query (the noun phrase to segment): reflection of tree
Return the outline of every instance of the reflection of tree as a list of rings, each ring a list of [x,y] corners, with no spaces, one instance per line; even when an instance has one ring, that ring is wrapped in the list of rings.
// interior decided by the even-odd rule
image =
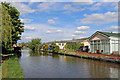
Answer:
[[[116,77],[116,76],[118,73],[119,72],[115,70],[114,73],[117,73],[113,75],[112,73],[114,72],[111,72],[112,69],[116,67],[117,69],[118,67],[119,66],[111,63],[101,62],[90,60],[88,60],[88,66],[90,74],[92,78],[107,78]]]

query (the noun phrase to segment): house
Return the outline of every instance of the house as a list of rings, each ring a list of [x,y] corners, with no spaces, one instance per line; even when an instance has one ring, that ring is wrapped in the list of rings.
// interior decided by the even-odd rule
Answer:
[[[64,49],[66,44],[69,43],[83,43],[85,45],[83,46],[88,46],[89,48],[90,45],[88,41],[89,38],[82,38],[80,39],[75,39],[63,41],[55,41],[55,44],[59,46],[61,48],[59,49]]]
[[[75,42],[78,43],[83,43],[85,47],[86,46],[90,47],[89,38],[83,38],[79,39],[75,39]]]
[[[93,53],[98,53],[107,54],[111,54],[117,52],[117,54],[120,54],[120,51],[118,45],[118,41],[119,41],[118,37],[118,33],[114,33],[102,32],[99,31],[95,32],[90,38],[89,36],[90,48],[90,52]]]
[[[60,49],[64,49],[66,44],[67,44],[67,41],[56,41],[55,44],[59,46]]]

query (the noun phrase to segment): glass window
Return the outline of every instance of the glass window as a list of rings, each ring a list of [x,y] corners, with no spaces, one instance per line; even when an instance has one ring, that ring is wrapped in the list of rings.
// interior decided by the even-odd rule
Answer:
[[[61,43],[58,44],[61,45]]]

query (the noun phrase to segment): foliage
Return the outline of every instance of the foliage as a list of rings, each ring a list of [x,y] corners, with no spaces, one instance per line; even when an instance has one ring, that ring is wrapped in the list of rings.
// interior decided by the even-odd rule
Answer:
[[[58,45],[52,45],[53,53],[58,53],[60,49]]]
[[[2,64],[2,78],[20,78],[24,78],[22,71],[23,72],[21,65],[20,67],[20,65],[17,57],[13,58],[13,57],[7,60],[7,61]],[[24,80],[25,79],[23,79],[23,80]]]
[[[77,51],[81,46],[85,46],[84,45],[83,43],[67,43],[67,45],[65,45],[65,48],[71,50]]]
[[[48,48],[49,46],[50,45],[47,44],[43,45],[43,50],[46,54],[48,52]]]
[[[31,42],[30,41],[28,46],[32,51],[36,51],[41,49],[41,41],[40,43],[41,39],[37,38],[38,39],[32,39]]]
[[[9,23],[5,22],[5,24],[10,24],[11,26],[10,26],[12,30],[10,33],[12,33],[11,37],[12,35],[12,44],[16,44],[19,39],[20,41],[21,36],[19,36],[23,33],[21,32],[24,32],[24,27],[23,29],[24,26],[22,25],[24,25],[19,18],[20,13],[19,12],[16,8],[11,6],[10,3],[8,3],[4,2],[4,4],[3,2],[1,3],[3,7],[4,5],[5,9],[6,11],[7,9],[7,14],[8,16],[9,14],[8,19],[11,18],[10,21],[8,20]],[[6,16],[6,14],[4,14],[2,15]],[[9,27],[7,26],[6,26],[7,28]],[[3,21],[2,20],[2,22],[3,22]],[[11,24],[12,24],[13,25],[11,25]]]
[[[20,36],[23,31],[24,33],[24,29],[23,26],[24,28],[23,24],[19,18],[19,14],[20,14],[18,10],[14,7],[13,7],[9,4],[11,3],[1,2],[0,9],[1,12],[0,17],[2,16],[2,18],[0,20],[1,23],[2,21],[1,26],[3,27],[0,27],[1,29],[0,28],[2,35],[0,35],[0,37],[1,41],[0,41],[2,44],[2,49],[3,53],[7,53],[13,50],[13,44],[16,44],[19,39],[20,41],[20,37],[22,36]]]
[[[7,51],[8,50],[12,50],[13,49],[12,46],[12,21],[11,23],[12,18],[11,18],[5,5],[1,5],[2,9],[2,26],[1,24],[2,28],[2,45],[3,53]]]
[[[59,50],[59,53],[65,53],[67,52],[63,50]]]
[[[18,44],[21,45],[22,45],[23,48],[23,46],[27,47],[28,47],[29,43],[25,42],[27,43],[23,42]]]

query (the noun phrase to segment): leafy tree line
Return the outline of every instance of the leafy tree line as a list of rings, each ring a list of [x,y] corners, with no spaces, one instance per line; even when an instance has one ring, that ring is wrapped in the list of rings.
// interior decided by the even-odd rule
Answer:
[[[84,44],[82,43],[67,43],[67,45],[65,45],[65,48],[69,50],[73,50],[76,51],[82,46],[84,46]]]
[[[51,51],[52,49],[53,53],[58,53],[60,49],[59,46],[58,46],[54,44],[53,43],[50,47],[50,45],[46,43],[42,43],[41,40],[42,39],[36,38],[36,39],[32,39],[31,41],[25,43],[25,42],[20,43],[21,46],[22,44],[22,48],[24,46],[29,48],[30,49],[34,52],[38,51],[36,52],[38,52],[42,50],[44,53],[48,53],[49,51],[49,47]]]
[[[1,13],[1,17],[2,15],[1,22],[2,22],[1,25],[1,30],[2,36],[1,34],[2,38],[1,36],[2,40],[1,41],[2,45],[2,49],[3,53],[5,53],[13,50],[13,44],[16,44],[19,39],[20,41],[21,35],[21,33],[24,32],[24,27],[23,29],[24,26],[22,25],[24,25],[19,18],[20,13],[19,12],[16,8],[11,6],[10,3],[2,2],[1,3],[0,7]]]

